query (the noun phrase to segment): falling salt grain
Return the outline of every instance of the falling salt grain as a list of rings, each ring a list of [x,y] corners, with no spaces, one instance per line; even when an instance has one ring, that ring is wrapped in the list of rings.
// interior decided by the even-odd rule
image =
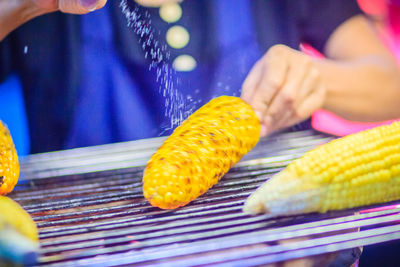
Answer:
[[[139,14],[139,8],[135,7],[132,11],[129,6],[127,0],[121,0],[120,5],[121,9],[127,20],[127,26],[131,28],[140,37],[139,42],[142,48],[145,52],[145,58],[149,58],[152,62],[150,63],[149,70],[154,68],[156,72],[156,81],[158,84],[159,93],[165,98],[165,114],[170,120],[170,126],[164,127],[164,132],[168,130],[172,129],[181,124],[184,119],[192,113],[195,107],[191,95],[187,100],[175,86],[180,83],[175,75],[176,73],[174,69],[170,67],[167,61],[170,59],[171,54],[166,45],[160,45],[158,41],[155,40],[154,35],[158,33],[158,37],[162,35],[159,29],[156,33],[151,26],[151,17],[149,12],[147,11],[143,14]]]

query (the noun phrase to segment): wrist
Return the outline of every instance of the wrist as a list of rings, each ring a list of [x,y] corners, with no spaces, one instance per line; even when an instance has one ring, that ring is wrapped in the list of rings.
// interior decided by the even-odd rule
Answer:
[[[321,92],[320,94],[321,98],[321,104],[319,108],[320,109],[326,109],[327,107],[329,95],[329,87],[326,80],[326,73],[325,75],[327,60],[325,59],[321,59],[313,58],[312,61],[313,68],[315,68],[319,74],[319,85]]]

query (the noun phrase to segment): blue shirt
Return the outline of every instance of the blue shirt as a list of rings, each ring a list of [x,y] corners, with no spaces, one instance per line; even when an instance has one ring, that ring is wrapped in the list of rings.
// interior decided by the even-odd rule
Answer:
[[[165,100],[170,97],[163,95],[163,84],[159,93],[160,85],[154,77],[154,71],[147,71],[150,66],[138,66],[141,70],[134,69],[123,62],[120,57],[115,46],[113,30],[109,8],[107,7],[99,11],[82,17],[83,54],[82,52],[83,79],[79,89],[77,109],[71,132],[67,142],[67,148],[85,146],[147,138],[170,133],[175,125],[171,124],[171,118],[165,114],[168,109],[165,105]],[[220,55],[214,60],[204,60],[197,58],[197,67],[189,72],[172,72],[172,80],[175,84],[176,93],[180,94],[186,104],[181,110],[185,117],[212,98],[221,95],[240,95],[241,85],[251,67],[261,55],[255,39],[255,32],[248,0],[236,0],[234,6],[230,0],[215,1],[216,18],[218,18],[216,30]],[[196,36],[192,36],[188,46],[197,41]],[[160,32],[156,38],[162,38],[166,33]],[[172,70],[172,57],[167,64]],[[188,27],[178,21],[176,24]],[[135,73],[141,73],[140,77],[135,76]],[[152,25],[156,36],[157,31]],[[192,29],[188,28],[189,34]]]

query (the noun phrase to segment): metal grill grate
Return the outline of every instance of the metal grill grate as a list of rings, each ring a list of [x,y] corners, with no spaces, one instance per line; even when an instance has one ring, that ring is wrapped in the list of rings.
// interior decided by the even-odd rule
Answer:
[[[162,142],[163,138],[153,139],[31,156],[23,160],[22,169],[23,179],[11,196],[32,214],[40,230],[41,248],[40,266],[92,265],[109,266],[124,264],[182,266],[215,264],[226,265],[257,265],[338,251],[359,246],[400,239],[400,225],[395,224],[400,218],[400,206],[393,205],[378,211],[358,213],[359,209],[328,213],[286,217],[273,219],[266,216],[249,217],[241,212],[244,200],[263,182],[306,151],[331,139],[331,137],[307,130],[280,134],[261,141],[257,147],[238,164],[214,187],[189,205],[174,211],[164,211],[150,206],[142,197],[141,184],[143,166],[150,156]]]

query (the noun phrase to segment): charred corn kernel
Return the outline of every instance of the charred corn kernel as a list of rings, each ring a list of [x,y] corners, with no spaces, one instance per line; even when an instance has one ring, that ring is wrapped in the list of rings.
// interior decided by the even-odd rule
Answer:
[[[144,195],[152,205],[165,209],[173,209],[187,204],[201,195],[218,182],[220,178],[252,148],[256,145],[259,139],[260,127],[259,120],[249,105],[237,97],[221,96],[209,102],[194,113],[178,127],[151,158],[144,172],[143,183],[143,189]]]
[[[10,134],[8,129],[0,120],[0,195],[4,195],[12,191],[14,187],[18,180],[19,174],[19,166],[17,154]]]
[[[343,209],[391,201],[400,199],[400,122],[396,122],[390,125],[375,128],[332,141],[306,153],[304,156],[288,165],[285,169],[266,182],[249,197],[244,207],[245,211],[253,214],[265,212],[274,215],[283,215],[313,212],[324,212],[331,210]]]
[[[0,231],[7,227],[10,227],[14,229],[24,236],[35,242],[38,241],[38,232],[35,224],[27,212],[17,203],[11,199],[4,196],[0,196]]]

